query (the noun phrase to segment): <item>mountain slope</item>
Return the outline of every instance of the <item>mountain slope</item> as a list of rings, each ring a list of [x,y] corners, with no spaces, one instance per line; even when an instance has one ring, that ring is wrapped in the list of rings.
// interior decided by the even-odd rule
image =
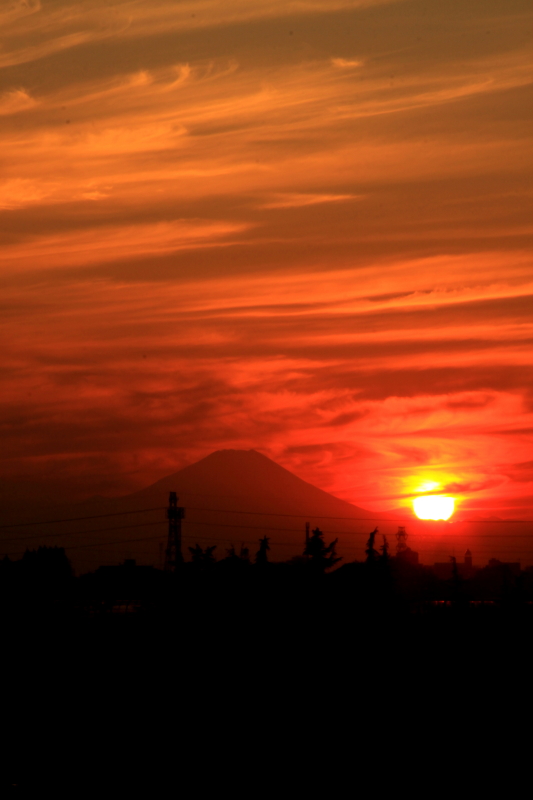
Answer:
[[[271,539],[271,556],[278,560],[301,554],[305,537],[305,522],[321,527],[330,539],[339,536],[339,542],[353,549],[357,532],[357,552],[346,553],[345,557],[362,556],[363,537],[379,521],[387,515],[370,512],[350,504],[308,483],[256,451],[224,450],[217,451],[144,489],[120,498],[93,498],[81,504],[57,507],[45,519],[62,519],[66,522],[33,529],[24,528],[8,532],[11,539],[5,550],[15,555],[17,550],[36,547],[42,544],[64,546],[78,572],[88,571],[102,564],[120,562],[126,557],[161,566],[167,533],[166,510],[170,491],[175,491],[186,512],[183,527],[183,549],[186,556],[188,547],[200,542],[202,546],[217,544],[217,557],[223,557],[228,545],[245,543],[254,554],[259,538],[266,535]],[[24,520],[43,519],[42,509],[38,517],[27,511]]]
[[[131,501],[168,499],[169,491],[176,491],[180,497],[180,504],[199,506],[206,509],[216,509],[287,514],[305,514],[325,516],[340,516],[354,518],[369,518],[373,513],[346,502],[308,483],[255,450],[220,450],[128,497]]]

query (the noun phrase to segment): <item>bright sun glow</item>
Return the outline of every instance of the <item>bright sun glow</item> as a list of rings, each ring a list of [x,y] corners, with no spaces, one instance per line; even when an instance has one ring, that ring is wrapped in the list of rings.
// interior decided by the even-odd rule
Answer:
[[[425,481],[417,486],[414,490],[416,492],[432,492],[438,490],[440,486],[440,484],[434,481]]]
[[[434,495],[429,495],[416,498],[413,503],[415,513],[419,519],[446,520],[450,518],[454,511],[455,502],[454,498]]]

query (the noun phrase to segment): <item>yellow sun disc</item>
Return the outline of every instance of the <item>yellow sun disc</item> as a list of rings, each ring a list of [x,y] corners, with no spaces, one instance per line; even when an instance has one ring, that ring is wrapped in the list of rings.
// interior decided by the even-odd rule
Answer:
[[[446,520],[450,518],[454,511],[454,498],[442,496],[430,495],[416,498],[413,503],[416,516],[421,519],[442,520]]]

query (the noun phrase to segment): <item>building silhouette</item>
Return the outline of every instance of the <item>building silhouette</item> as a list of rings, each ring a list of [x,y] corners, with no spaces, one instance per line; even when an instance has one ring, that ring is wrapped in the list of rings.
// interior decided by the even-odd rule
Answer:
[[[482,567],[474,565],[472,553],[469,548],[465,553],[463,562],[456,561],[455,565],[458,574],[461,578],[468,579],[472,578]],[[453,576],[454,565],[451,558],[448,562],[436,562],[433,566],[433,570],[436,576],[440,580],[451,580]]]

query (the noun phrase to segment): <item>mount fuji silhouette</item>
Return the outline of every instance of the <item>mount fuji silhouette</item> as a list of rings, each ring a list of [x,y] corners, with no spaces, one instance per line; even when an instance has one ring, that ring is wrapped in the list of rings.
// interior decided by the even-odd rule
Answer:
[[[357,519],[377,515],[340,499],[314,486],[298,477],[266,456],[254,450],[219,450],[144,489],[121,499],[133,502],[167,501],[169,491],[176,491],[180,498],[180,504],[193,506],[208,510],[220,509],[224,511],[235,510],[240,512],[288,514],[326,516],[339,516]],[[387,516],[378,514],[377,518]]]
[[[226,549],[233,544],[238,547],[244,542],[253,555],[262,536],[270,537],[272,558],[280,561],[303,552],[306,522],[319,527],[331,538],[339,538],[339,543],[354,545],[353,533],[366,533],[380,521],[389,518],[386,513],[372,512],[346,502],[310,484],[255,450],[219,450],[133,494],[114,498],[94,497],[80,504],[56,507],[52,518],[66,521],[44,528],[45,537],[23,542],[25,547],[35,548],[41,544],[63,546],[78,572],[89,571],[104,563],[119,563],[126,558],[134,558],[140,563],[161,566],[167,533],[166,509],[170,492],[177,492],[179,505],[185,508],[183,527],[183,550],[186,557],[188,547],[198,543],[204,546],[216,544],[218,558],[224,557]],[[362,555],[363,539],[358,535],[357,542]]]

